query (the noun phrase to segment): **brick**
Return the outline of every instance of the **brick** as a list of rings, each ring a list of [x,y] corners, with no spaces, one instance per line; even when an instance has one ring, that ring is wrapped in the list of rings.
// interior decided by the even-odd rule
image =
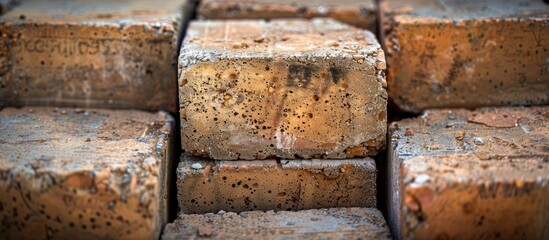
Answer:
[[[345,23],[375,31],[376,27],[376,13],[377,7],[374,0],[367,0],[363,1],[355,0],[331,0],[309,1],[287,0],[249,0],[245,1],[233,0],[202,0],[198,9],[198,16],[202,19],[268,19],[291,18],[302,18],[329,17]]]
[[[154,2],[145,0],[129,1],[113,1],[103,0],[94,2],[65,0],[60,1],[26,0],[18,7],[4,16],[0,21],[1,41],[0,49],[2,66],[0,70],[0,102],[7,106],[40,105],[78,107],[124,108],[152,110],[160,109],[172,111],[177,110],[176,73],[176,51],[179,28],[182,12],[181,7],[183,0],[163,0]]]
[[[340,207],[376,207],[376,177],[377,173],[375,161],[369,158],[346,160],[294,160],[220,161],[203,160],[183,154],[177,170],[177,184],[179,208],[184,213],[206,213],[217,212],[221,210],[237,212],[256,210],[299,210],[317,208]]]
[[[65,239],[84,238],[111,239],[156,239],[167,220],[168,209],[169,169],[173,169],[172,139],[174,119],[164,112],[155,114],[136,111],[121,111],[43,108],[26,108],[20,109],[6,108],[0,112],[0,225],[0,237],[8,239]]]
[[[372,208],[333,208],[331,209],[324,209],[306,210],[297,212],[281,211],[277,212],[271,211],[264,212],[260,211],[245,212],[238,214],[230,212],[225,213],[198,215],[189,215],[181,214],[175,222],[167,225],[162,236],[162,240],[181,239],[195,239],[201,236],[213,239],[392,239],[384,218],[379,210]]]
[[[402,120],[390,126],[391,147],[389,149],[389,200],[390,204],[388,219],[395,236],[401,239],[421,239],[430,238],[453,239],[545,239],[549,234],[549,147],[549,107],[515,108],[484,108],[473,111],[465,110],[429,110],[419,118]]]
[[[179,83],[182,130],[182,146],[189,154],[205,156],[220,160],[282,158],[288,159],[305,158],[347,158],[373,155],[385,148],[387,94],[385,88],[384,70],[385,66],[384,55],[373,34],[327,19],[311,20],[274,20],[269,22],[258,20],[236,21],[191,21],[181,52],[179,63]]]
[[[389,95],[399,107],[406,111],[417,112],[430,108],[455,107],[473,108],[484,106],[533,105],[549,104],[549,64],[547,59],[549,44],[545,36],[549,36],[549,5],[537,0],[500,1],[496,0],[479,1],[415,0],[410,1],[396,0],[385,0],[380,6],[384,42],[387,50]]]

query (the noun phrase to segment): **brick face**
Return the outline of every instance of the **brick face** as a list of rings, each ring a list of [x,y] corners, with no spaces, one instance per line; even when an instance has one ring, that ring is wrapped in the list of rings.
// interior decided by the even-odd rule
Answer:
[[[123,108],[176,111],[176,47],[182,11],[180,1],[163,0],[159,3],[144,1],[97,1],[92,5],[84,1],[38,1],[28,0],[4,16],[0,24],[2,33],[0,81],[0,103],[9,106],[36,105]]]
[[[333,208],[331,209],[319,209],[294,212],[282,211],[277,212],[271,211],[264,212],[260,211],[244,212],[240,214],[226,213],[199,215],[188,215],[182,214],[176,221],[165,228],[162,238],[163,240],[178,239],[192,239],[202,237],[207,237],[211,239],[242,239],[243,237],[251,239],[392,239],[381,211],[373,208]]]
[[[188,214],[217,212],[221,210],[236,212],[256,210],[297,210],[336,207],[376,207],[376,180],[377,172],[374,160],[369,158],[344,160],[291,160],[233,161],[214,161],[202,160],[183,155],[177,171],[177,183],[179,207],[182,213]]]
[[[512,1],[473,1],[456,3],[449,1],[410,1],[386,0],[380,5],[381,19],[388,58],[389,70],[388,69],[389,96],[399,107],[407,111],[418,112],[428,108],[451,107],[467,107],[545,104],[549,104],[549,72],[547,67],[548,43],[544,38],[549,34],[549,6],[541,1],[528,0]]]
[[[376,12],[377,8],[374,0],[315,0],[309,1],[287,0],[279,0],[275,1],[269,0],[248,0],[244,1],[234,0],[202,0],[198,9],[198,16],[202,19],[267,19],[290,18],[302,18],[329,17],[339,21],[370,30],[375,31],[376,27]]]
[[[201,155],[223,160],[246,159],[264,159],[269,157],[294,158],[344,158],[374,155],[384,148],[386,125],[386,84],[384,76],[385,62],[383,53],[372,34],[328,19],[316,19],[312,21],[302,20],[242,21],[199,21],[191,23],[179,59],[179,83],[183,149],[193,155]]]
[[[66,239],[83,238],[116,239],[152,239],[158,237],[168,217],[169,169],[173,169],[172,139],[174,120],[166,113],[155,114],[136,111],[78,110],[63,108],[25,108],[19,109],[7,108],[0,111],[0,211],[0,236],[7,239]]]
[[[419,118],[404,120],[393,124],[390,128],[391,147],[389,149],[389,195],[390,205],[388,217],[394,234],[402,239],[423,239],[427,237],[474,239],[482,238],[537,239],[545,239],[548,233],[546,226],[549,222],[547,211],[549,207],[549,150],[547,146],[549,139],[547,124],[549,117],[549,107],[533,107],[529,108],[486,108],[473,111],[463,110],[429,110]]]

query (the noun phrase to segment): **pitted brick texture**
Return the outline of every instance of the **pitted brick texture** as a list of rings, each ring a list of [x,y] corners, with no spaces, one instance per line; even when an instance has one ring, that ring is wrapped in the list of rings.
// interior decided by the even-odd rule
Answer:
[[[387,94],[385,88],[386,84],[384,76],[385,62],[383,52],[372,34],[328,19],[315,19],[311,21],[305,20],[240,21],[197,21],[191,23],[181,51],[179,62],[179,83],[183,149],[192,155],[199,155],[221,160],[281,158],[291,159],[302,158],[345,158],[374,155],[385,148]]]
[[[290,18],[302,18],[329,17],[339,21],[370,30],[375,31],[376,27],[376,12],[377,8],[374,0],[313,0],[307,1],[289,0],[203,0],[199,6],[198,11],[199,18],[204,19],[267,19]]]
[[[423,239],[428,238],[461,239],[497,238],[512,239],[545,239],[549,234],[549,162],[549,107],[534,107],[530,108],[486,108],[473,111],[463,110],[429,110],[417,119],[401,120],[390,127],[391,146],[389,150],[389,221],[394,234],[402,239]]]
[[[165,113],[154,114],[136,111],[76,110],[64,108],[28,108],[18,109],[8,108],[0,111],[0,197],[0,237],[7,239],[150,239],[157,238],[167,220],[169,179],[168,172],[172,165],[171,142],[174,123],[172,117]]]
[[[277,212],[271,211],[263,212],[259,211],[245,212],[238,214],[231,212],[225,213],[198,215],[187,215],[183,214],[173,223],[166,226],[162,236],[162,240],[181,239],[391,239],[388,227],[380,211],[373,208],[334,208],[330,209],[319,209],[294,212],[282,211]]]
[[[218,161],[202,160],[183,155],[177,171],[177,183],[179,207],[183,213],[206,213],[217,212],[221,210],[236,212],[256,210],[297,210],[336,207],[376,207],[376,178],[377,172],[374,159],[330,160],[286,160],[238,161]]]
[[[422,0],[385,0],[380,4],[381,19],[388,62],[389,97],[401,108],[407,111],[416,112],[431,108],[450,107],[460,107],[471,108],[485,106],[531,105],[549,104],[549,38],[549,4],[536,0],[502,1],[498,0],[478,1]]]
[[[0,104],[11,106],[39,105],[79,107],[125,108],[175,111],[177,107],[176,82],[177,41],[182,12],[181,1],[168,0],[154,1],[139,0],[107,1],[81,1],[25,0],[15,9],[1,18],[0,23],[1,40],[0,51]]]

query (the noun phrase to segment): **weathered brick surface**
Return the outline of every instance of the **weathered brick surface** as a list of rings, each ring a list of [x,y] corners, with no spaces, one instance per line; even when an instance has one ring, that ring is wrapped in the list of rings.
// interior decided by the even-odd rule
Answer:
[[[201,21],[191,22],[181,52],[179,63],[179,83],[183,149],[193,155],[201,155],[223,160],[246,159],[264,159],[270,157],[277,157],[289,159],[302,158],[344,158],[373,155],[385,147],[387,94],[385,88],[386,84],[384,75],[385,63],[383,52],[372,34],[329,19],[313,19],[315,20],[229,21]]]
[[[549,63],[547,59],[549,48],[549,5],[540,0],[527,0],[505,1],[496,0],[478,1],[418,0],[385,0],[380,4],[381,19],[387,53],[389,69],[388,73],[389,95],[398,106],[405,110],[415,112],[430,108],[445,107],[473,107],[503,105],[549,104]]]
[[[151,110],[161,109],[175,111],[177,107],[176,76],[176,48],[183,0],[138,1],[80,1],[26,0],[0,20],[1,41],[0,50],[0,103],[10,106],[33,105],[42,105],[146,109]]]
[[[395,236],[399,236],[403,239],[424,239],[428,238],[453,239],[546,239],[549,235],[549,144],[549,107],[534,107],[530,108],[487,108],[474,111],[462,110],[429,110],[420,118],[403,120],[394,124],[390,128],[391,146],[389,150],[389,222]]]
[[[376,29],[376,5],[374,0],[314,0],[310,1],[288,0],[202,0],[198,9],[198,17],[204,19],[266,19],[289,18],[301,18],[328,17],[359,27],[369,29],[373,31]]]
[[[376,207],[376,178],[377,172],[374,160],[369,158],[363,159],[341,160],[281,160],[245,161],[218,161],[202,160],[183,155],[177,171],[177,183],[179,207],[183,213],[206,213],[217,212],[221,210],[237,212],[256,210],[299,210],[317,208],[340,207]]]
[[[84,112],[79,109],[29,108],[18,109],[8,108],[0,111],[0,193],[0,238],[5,239],[152,239],[159,236],[161,230],[167,221],[168,175],[172,156],[170,152],[174,118],[164,113],[155,114],[135,111],[88,110]]]
[[[264,212],[260,211],[245,212],[238,214],[230,212],[226,213],[199,215],[187,215],[183,214],[173,223],[167,225],[162,236],[162,240],[181,239],[277,239],[392,239],[384,218],[379,210],[371,208],[333,208],[331,209],[323,209],[307,210],[296,212],[281,211],[277,212],[271,211]]]

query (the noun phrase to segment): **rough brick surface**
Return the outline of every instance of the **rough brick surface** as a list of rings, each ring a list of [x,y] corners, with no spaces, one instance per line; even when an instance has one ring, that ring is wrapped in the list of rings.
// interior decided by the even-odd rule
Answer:
[[[133,111],[88,110],[84,112],[79,109],[30,108],[16,109],[8,108],[0,111],[0,193],[0,238],[11,239],[151,239],[157,237],[167,220],[168,176],[172,155],[171,136],[173,128],[173,118],[165,113],[156,114]]]
[[[209,0],[203,0],[199,6],[198,11],[199,17],[203,19],[266,19],[289,18],[301,18],[328,17],[359,27],[369,29],[373,31],[376,29],[376,5],[374,0],[314,0],[310,1],[288,0]]]
[[[175,111],[177,107],[176,74],[176,51],[182,1],[174,0],[149,1],[145,0],[102,1],[68,0],[59,1],[47,0],[26,0],[0,20],[1,41],[0,50],[0,102],[7,106],[36,105],[43,105],[91,107],[128,108],[152,110],[161,109]]]
[[[385,88],[386,84],[384,76],[385,62],[383,52],[372,34],[329,19],[313,19],[315,20],[229,21],[201,21],[191,22],[179,59],[179,83],[182,131],[182,146],[189,154],[206,156],[222,160],[247,159],[264,159],[270,157],[277,157],[289,159],[302,158],[344,158],[373,155],[385,148],[387,94]]]
[[[389,150],[389,201],[391,205],[389,212],[389,221],[395,236],[399,236],[403,239],[422,239],[429,238],[454,239],[547,239],[549,235],[549,144],[549,107],[533,107],[531,108],[487,108],[474,111],[462,110],[436,110],[428,111],[420,118],[403,120],[390,127],[391,146]]]
[[[317,208],[340,207],[376,207],[376,168],[374,159],[332,160],[281,160],[245,161],[215,161],[201,160],[183,155],[177,171],[178,202],[182,213],[206,213],[217,212],[221,210],[236,212],[255,210],[299,210]]]
[[[390,98],[400,107],[405,110],[415,112],[430,108],[447,107],[472,107],[503,105],[549,104],[549,38],[549,5],[540,0],[525,0],[503,1],[498,0],[476,1],[422,0],[385,0],[380,4],[381,18],[389,66],[388,78]]]
[[[173,223],[167,225],[162,236],[162,240],[181,239],[287,239],[392,239],[384,218],[379,210],[371,208],[335,208],[333,209],[319,209],[294,212],[283,211],[277,212],[270,211],[266,212],[256,211],[239,213],[224,213],[200,215],[187,215],[183,214]]]

